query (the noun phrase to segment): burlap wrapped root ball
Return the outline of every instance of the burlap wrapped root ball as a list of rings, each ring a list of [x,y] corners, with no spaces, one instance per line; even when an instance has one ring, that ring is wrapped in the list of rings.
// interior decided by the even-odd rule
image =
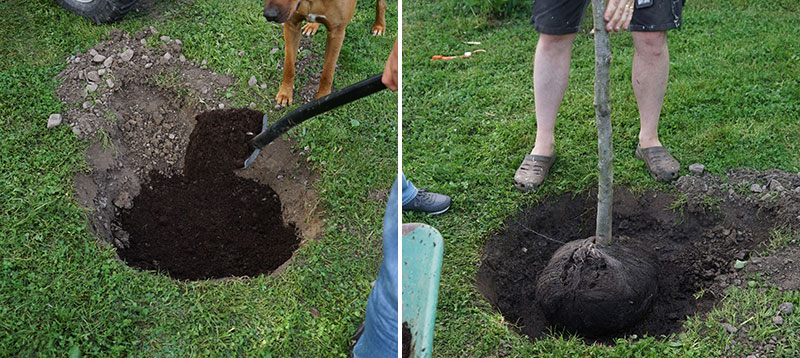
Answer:
[[[626,237],[618,237],[605,245],[595,244],[595,236],[587,239],[571,241],[556,251],[537,281],[536,296],[541,308],[551,324],[587,336],[598,336],[619,331],[640,320],[648,311],[657,291],[657,262],[655,256],[644,245]]]

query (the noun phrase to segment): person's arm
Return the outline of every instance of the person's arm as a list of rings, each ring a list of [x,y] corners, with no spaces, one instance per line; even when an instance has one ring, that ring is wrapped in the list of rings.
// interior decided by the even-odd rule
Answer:
[[[634,9],[634,0],[608,0],[604,16],[606,23],[606,30],[618,32],[622,30],[628,30],[632,17]]]
[[[397,50],[398,44],[396,40],[393,47],[385,65],[384,71],[382,77],[382,83],[389,89],[393,91],[398,91],[398,59]]]

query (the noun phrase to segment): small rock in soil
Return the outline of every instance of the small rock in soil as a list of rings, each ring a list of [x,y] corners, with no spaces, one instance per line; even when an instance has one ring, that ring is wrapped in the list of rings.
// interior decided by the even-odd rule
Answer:
[[[728,333],[733,334],[737,332],[738,330],[736,327],[728,323],[724,323],[720,324],[725,328]]]
[[[780,314],[788,315],[792,314],[794,309],[793,304],[790,302],[785,302],[781,304],[780,304],[778,308],[778,310],[782,313]]]
[[[750,186],[750,189],[752,192],[759,193],[763,192],[765,190],[757,183],[755,183]]]
[[[147,40],[145,39],[141,39],[140,42],[140,44],[145,45],[147,44]]]
[[[89,49],[88,54],[94,57],[95,56],[99,55],[99,54],[94,48],[90,48],[92,49]]]
[[[179,57],[179,61],[181,62],[185,62],[186,60],[185,56],[184,55],[180,55]]]
[[[61,114],[51,114],[48,119],[47,126],[48,129],[53,128],[61,124],[62,120],[62,118]]]
[[[109,78],[107,79],[106,80],[106,84],[107,84],[109,88],[113,88],[114,86],[114,82]]]
[[[775,316],[772,318],[772,322],[776,325],[782,325],[784,321],[782,317],[780,316]]]
[[[697,175],[699,175],[703,173],[705,168],[703,164],[697,163],[696,163],[689,166],[689,171]]]
[[[131,49],[126,49],[120,56],[121,60],[126,62],[130,61],[134,55],[134,51]]]
[[[108,71],[104,68],[102,68],[97,71],[97,74],[101,76],[105,74]],[[98,80],[99,82],[99,79]]]
[[[110,67],[114,61],[113,56],[109,56],[108,59],[107,57],[103,63],[103,66],[106,67]]]
[[[783,191],[786,189],[775,179],[770,180],[770,181],[768,185],[769,190],[776,191]]]
[[[144,38],[145,37],[145,33],[141,30],[139,30],[134,33],[134,39],[139,40]]]
[[[99,71],[91,71],[85,74],[87,80],[93,82],[99,82],[100,80],[100,76],[98,72]]]
[[[251,86],[256,86],[257,84],[257,80],[255,76],[251,76],[249,80],[248,79],[248,84]]]
[[[89,83],[88,85],[87,83],[86,89],[88,93],[92,93],[96,91],[98,87],[99,86],[95,83]]]
[[[145,69],[150,69],[148,68],[152,67],[153,64],[151,63],[146,63],[144,66]]]
[[[92,60],[95,63],[102,63],[106,58],[105,56],[98,54],[93,57]]]
[[[219,103],[218,108],[220,109],[224,109],[225,107],[226,106],[222,103]]]
[[[172,55],[168,52],[163,55],[163,59],[168,61],[169,60],[172,58]]]

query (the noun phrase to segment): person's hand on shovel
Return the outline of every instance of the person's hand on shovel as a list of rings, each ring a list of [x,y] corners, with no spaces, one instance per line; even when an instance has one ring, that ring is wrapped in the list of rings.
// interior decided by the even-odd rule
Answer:
[[[634,0],[608,0],[608,1],[604,15],[604,19],[606,22],[606,30],[610,32],[612,31],[617,32],[624,30],[628,30],[632,17],[634,9]]]
[[[382,82],[389,90],[397,92],[398,88],[398,58],[397,49],[398,45],[396,40],[393,47],[385,65],[384,71],[382,77]]]

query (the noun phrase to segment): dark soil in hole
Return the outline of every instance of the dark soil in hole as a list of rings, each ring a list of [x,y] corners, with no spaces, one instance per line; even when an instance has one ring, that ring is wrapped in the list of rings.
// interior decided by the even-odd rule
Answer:
[[[403,322],[402,329],[402,358],[406,358],[410,357],[413,350],[413,346],[411,341],[412,339],[412,335],[409,327],[407,322]]]
[[[69,126],[77,138],[89,141],[85,157],[90,170],[82,170],[75,175],[76,200],[86,207],[89,227],[97,235],[98,243],[124,251],[131,248],[130,235],[119,226],[120,211],[134,209],[134,199],[159,179],[161,185],[189,170],[202,170],[203,166],[218,166],[232,170],[241,166],[241,161],[225,162],[224,157],[211,156],[200,162],[189,162],[190,169],[184,166],[191,134],[195,128],[197,115],[202,112],[231,106],[223,94],[236,91],[228,87],[235,82],[233,78],[215,72],[207,67],[204,60],[191,61],[183,56],[183,44],[179,39],[163,37],[154,27],[149,26],[129,34],[119,30],[111,30],[102,43],[66,58],[67,66],[56,78],[62,82],[57,91],[59,98],[65,105],[63,126]],[[280,199],[282,210],[268,218],[282,217],[283,222],[292,224],[303,241],[319,239],[324,231],[323,208],[314,186],[318,178],[306,161],[311,148],[296,149],[293,141],[280,138],[268,146],[249,168],[234,170],[237,177],[246,178],[273,189]],[[218,131],[207,144],[222,152],[225,144],[245,142],[247,133],[233,132],[227,137]],[[239,146],[236,153],[225,150],[232,158],[249,153],[245,146]],[[301,260],[291,260],[271,272],[280,273],[288,264],[301,265]],[[249,130],[255,133],[260,130],[260,114],[257,125]],[[267,93],[264,85],[250,90]],[[227,178],[229,186],[237,179]],[[224,162],[212,162],[217,158]],[[270,117],[278,118],[277,112]],[[105,57],[103,61],[94,60]]]
[[[748,259],[762,243],[769,239],[769,231],[780,225],[800,228],[800,175],[772,171],[761,173],[744,170],[731,172],[725,180],[711,176],[684,176],[674,183],[677,194],[652,192],[636,195],[622,188],[615,188],[614,213],[614,233],[638,239],[651,246],[658,260],[658,293],[649,312],[642,320],[622,331],[587,337],[590,342],[612,343],[615,337],[631,335],[661,336],[679,331],[686,317],[707,312],[733,281],[738,281],[734,261]],[[543,204],[521,210],[503,231],[491,238],[484,247],[483,260],[477,278],[478,289],[520,332],[534,339],[551,331],[535,296],[537,278],[556,250],[568,241],[587,238],[594,234],[596,210],[596,192],[577,194],[567,194],[546,200]],[[751,190],[753,183],[760,183],[758,190]]]
[[[142,189],[141,193],[133,199],[133,209],[122,210],[118,218],[119,225],[129,236],[129,247],[118,251],[120,256],[131,265],[141,268],[167,271],[171,277],[178,279],[208,279],[232,276],[252,276],[273,271],[290,258],[299,244],[293,225],[283,225],[279,198],[273,190],[254,181],[236,176],[233,169],[239,168],[249,153],[246,143],[261,126],[262,113],[250,110],[218,110],[199,115],[187,149],[184,175],[169,177],[155,175]]]

